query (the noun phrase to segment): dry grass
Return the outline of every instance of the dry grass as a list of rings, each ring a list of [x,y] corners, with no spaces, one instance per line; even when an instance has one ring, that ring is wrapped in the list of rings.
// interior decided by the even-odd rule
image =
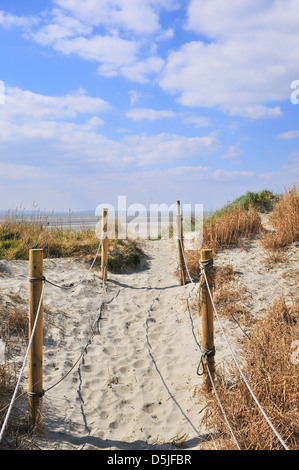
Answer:
[[[8,299],[0,298],[0,335],[1,339],[5,344],[5,362],[0,365],[0,422],[3,423],[17,380],[17,372],[18,368],[9,358],[14,356],[15,350],[19,350],[21,343],[26,344],[28,337],[28,313],[23,305],[23,301],[17,294],[12,296]],[[23,440],[27,433],[26,425],[24,425],[24,418],[23,414],[19,416],[18,411],[14,409],[6,429],[5,438],[0,448],[23,448],[23,444],[19,444]],[[19,392],[22,396],[22,388],[20,387]]]
[[[281,198],[275,207],[271,216],[270,221],[275,231],[268,233],[262,241],[263,248],[267,250],[275,250],[284,248],[294,242],[299,240],[299,191],[297,187],[293,185]]]
[[[236,277],[232,265],[227,265],[225,266],[215,268],[215,279],[214,300],[217,310],[222,318],[229,318],[233,320],[242,328],[251,326],[253,322],[253,318],[248,309],[245,305],[248,299],[249,294],[246,288],[237,284],[236,281]]]
[[[0,444],[0,450],[25,450],[29,449],[31,444],[28,440],[28,427],[22,411],[16,405],[12,411],[9,421],[6,427],[5,434]],[[7,363],[3,364],[0,364],[0,421],[2,425],[6,415],[9,404],[17,382],[17,374],[15,368]],[[24,393],[19,387],[18,403],[19,405],[19,400],[26,398]]]
[[[44,258],[64,258],[68,257],[79,258],[92,259],[96,252],[100,241],[95,230],[89,229],[74,230],[58,227],[49,228],[46,224],[46,220],[38,218],[29,222],[24,220],[19,221],[12,217],[8,217],[0,223],[0,259],[28,260],[30,249],[41,248],[44,252]],[[143,256],[143,252],[140,244],[135,240],[128,238],[125,240],[114,239],[109,241],[109,246],[108,267],[115,271],[123,271],[128,268],[133,268],[139,265]],[[100,259],[95,265],[101,265]]]
[[[298,299],[292,306],[287,306],[283,297],[269,309],[264,319],[260,321],[252,333],[251,339],[247,340],[242,353],[243,371],[256,396],[273,425],[289,448],[298,451],[299,420],[298,403],[299,394],[298,366],[292,358],[292,342],[298,339],[299,311],[299,303]],[[237,440],[242,450],[279,450],[283,447],[260,412],[239,374],[236,370],[230,378],[222,373],[217,373],[217,392]],[[214,395],[207,397],[210,406],[205,416],[205,423],[214,430],[214,441],[218,442],[218,449],[237,449],[232,438]]]
[[[241,239],[248,239],[259,233],[262,229],[261,219],[259,213],[253,210],[248,210],[239,208],[231,212],[225,213],[219,217],[210,217],[204,225],[203,230],[203,248],[211,248],[215,254],[219,250],[239,245]]]
[[[94,254],[97,248],[99,241],[94,231],[85,229],[78,231],[69,229],[55,228],[49,229],[42,221],[30,222],[7,219],[0,224],[0,259],[28,259],[29,251],[31,249],[39,248],[43,249],[45,258],[54,258],[74,256],[86,256]]]
[[[7,410],[7,405],[10,401],[16,384],[16,375],[14,370],[7,364],[0,364],[0,419],[2,424]]]
[[[8,337],[8,339],[12,336],[17,336],[21,338],[28,338],[28,313],[24,307],[14,306],[6,310],[6,316],[1,315],[0,320],[0,335],[5,342]]]
[[[220,250],[235,246],[239,246],[244,239],[249,239],[258,234],[263,230],[260,214],[254,210],[251,209],[247,210],[238,206],[237,208],[231,211],[226,211],[216,216],[212,216],[205,220],[203,226],[203,248],[208,248],[213,250],[213,254]],[[193,278],[199,278],[200,272],[198,261],[200,257],[200,251],[195,251],[186,252],[186,259],[190,273]]]

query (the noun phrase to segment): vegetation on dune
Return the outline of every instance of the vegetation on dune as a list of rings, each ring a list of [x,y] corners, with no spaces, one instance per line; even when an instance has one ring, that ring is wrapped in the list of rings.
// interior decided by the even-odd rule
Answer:
[[[108,255],[108,267],[111,271],[124,272],[129,268],[135,268],[139,266],[142,259],[144,255],[140,244],[138,241],[130,239],[131,240],[119,240],[110,247]]]
[[[294,242],[299,241],[299,195],[298,188],[293,185],[285,194],[279,195],[274,195],[271,191],[265,190],[256,193],[248,192],[225,206],[220,210],[214,212],[204,220],[203,227],[203,248],[208,248],[212,249],[214,254],[221,250],[236,246],[240,246],[244,240],[249,239],[256,236],[260,236],[262,248],[266,250],[272,260],[275,254],[278,260],[282,257],[280,251]],[[191,251],[186,253],[189,270],[191,274],[194,278],[198,278],[200,273],[198,264],[199,252]],[[261,212],[270,212],[269,220],[273,230],[268,232],[263,227],[261,216]]]
[[[272,423],[288,447],[292,450],[298,450],[298,431],[299,414],[297,405],[299,396],[298,375],[297,371],[298,365],[296,360],[292,360],[292,346],[294,339],[298,337],[299,321],[299,301],[295,301],[292,306],[287,306],[283,297],[270,307],[264,319],[259,321],[249,338],[245,342],[242,353],[243,371],[256,397]],[[247,387],[233,365],[230,375],[218,371],[216,381],[217,393],[241,450],[279,450],[283,447],[256,405]],[[214,394],[210,394],[207,398],[209,406],[204,417],[205,422],[213,431],[213,442],[219,450],[237,449]],[[206,448],[211,445],[207,441]]]
[[[297,358],[292,358],[295,354],[292,350],[292,344],[298,336],[299,314],[299,306],[298,299],[288,306],[283,296],[269,308],[264,318],[258,321],[251,316],[246,306],[247,290],[235,289],[233,266],[226,266],[222,268],[215,267],[216,277],[216,286],[214,300],[219,314],[224,318],[229,318],[237,323],[245,333],[241,355],[242,369],[254,393],[268,417],[288,447],[293,450],[298,450],[298,410],[296,406],[298,399],[298,389]],[[263,229],[258,219],[265,206],[249,192],[209,218],[204,226],[204,245],[216,251],[236,245],[244,239],[259,233],[262,248],[276,254],[299,240],[299,198],[298,189],[293,186],[284,194],[271,199],[271,213],[269,219],[272,230]],[[230,365],[228,370],[217,369],[215,385],[219,399],[241,450],[275,450],[284,448],[273,432],[253,400],[249,391],[234,365]],[[218,450],[237,449],[235,444],[214,393],[206,397],[208,404],[204,418],[205,423],[212,431],[213,439],[205,444],[206,449],[216,446]],[[194,255],[193,275],[198,277],[198,254]],[[242,216],[248,225],[241,225]],[[292,279],[296,275],[292,271]]]
[[[34,221],[16,220],[12,217],[7,217],[0,225],[0,259],[28,260],[29,254],[29,250],[37,248],[44,249],[44,258],[62,258],[66,257],[79,258],[84,257],[88,259],[93,258],[96,252],[100,241],[94,229],[87,229],[75,230],[57,227],[49,228],[45,222],[41,219]],[[140,244],[135,240],[128,239],[124,240],[110,240],[109,245],[108,269],[122,272],[127,268],[132,268],[139,265],[143,256],[143,252]]]
[[[243,195],[237,198],[233,201],[225,205],[222,209],[214,211],[209,218],[218,218],[222,216],[227,213],[231,213],[237,210],[250,210],[248,209],[256,210],[260,212],[267,212],[271,211],[279,200],[281,196],[274,195],[272,191],[266,190],[262,190],[259,192],[254,192],[248,191]]]
[[[207,248],[212,249],[214,254],[221,250],[240,245],[244,239],[249,239],[261,233],[263,229],[260,213],[262,211],[270,210],[270,208],[278,198],[270,191],[266,190],[257,193],[249,192],[223,207],[222,209],[214,212],[203,221],[203,248]],[[186,258],[190,273],[195,278],[199,278],[200,272],[198,260],[201,254],[194,250],[186,253]]]
[[[203,239],[204,247],[211,248],[215,252],[220,249],[224,249],[234,245],[237,245],[242,238],[250,238],[260,232],[262,227],[260,213],[272,211],[279,200],[281,198],[268,190],[263,190],[259,192],[253,192],[249,191],[244,194],[233,201],[227,204],[221,209],[214,212],[204,220],[204,226]]]
[[[263,248],[270,250],[282,249],[290,245],[291,243],[299,241],[299,191],[296,186],[292,186],[279,200],[272,213],[270,218],[270,222],[274,230],[266,235],[263,240],[262,243]]]
[[[203,226],[203,247],[212,249],[214,253],[222,249],[228,248],[232,246],[237,246],[243,238],[249,239],[258,234],[262,228],[261,218],[259,212],[252,208],[246,209],[237,205],[233,210],[225,211],[220,215],[212,216],[205,220]]]

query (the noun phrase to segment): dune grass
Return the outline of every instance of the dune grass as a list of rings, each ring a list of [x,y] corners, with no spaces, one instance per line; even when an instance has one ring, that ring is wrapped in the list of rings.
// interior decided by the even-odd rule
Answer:
[[[247,211],[250,209],[255,210],[261,212],[267,212],[272,211],[276,204],[279,200],[280,196],[275,194],[271,191],[265,189],[259,192],[255,192],[249,191],[237,198],[233,201],[228,203],[224,207],[219,210],[214,211],[209,217],[214,219],[221,217],[225,214],[234,212],[238,209],[243,209]]]
[[[292,345],[298,337],[299,329],[299,300],[295,300],[292,305],[287,305],[283,296],[269,308],[264,318],[258,321],[251,317],[250,312],[244,307],[247,293],[234,288],[234,273],[231,265],[215,269],[216,286],[214,298],[219,314],[224,318],[230,318],[238,323],[244,333],[240,361],[244,373],[252,389],[274,426],[290,449],[298,450],[299,418],[297,403],[299,391],[298,363]],[[260,207],[241,207],[235,204],[211,216],[204,227],[204,246],[217,251],[240,243],[244,239],[259,234],[261,242],[261,247],[276,254],[299,239],[299,204],[298,189],[292,186],[286,193],[275,199],[270,218],[270,223],[274,230],[267,233],[262,228],[259,219]],[[234,364],[230,364],[225,370],[218,367],[216,374],[216,388],[221,403],[238,442],[242,450],[278,450],[283,448],[256,405]],[[203,446],[207,449],[230,450],[236,447],[215,396],[212,392],[206,396],[208,406],[204,418],[205,425],[211,430],[212,440]],[[198,275],[198,254],[194,254],[193,276]],[[247,225],[235,222],[243,220],[241,214],[244,215]],[[292,279],[296,274],[291,272]]]
[[[283,249],[290,245],[291,243],[299,241],[299,189],[294,185],[280,198],[271,215],[270,222],[274,230],[263,237],[262,245],[264,249],[273,251]]]
[[[291,306],[287,306],[282,296],[279,301],[275,302],[269,309],[264,319],[259,321],[244,344],[241,358],[243,372],[259,402],[274,426],[288,447],[292,450],[298,450],[299,422],[298,400],[299,396],[299,386],[298,365],[292,356],[294,352],[292,345],[299,333],[299,303],[298,298]],[[242,450],[281,450],[283,447],[256,405],[244,382],[235,367],[231,366],[231,374],[217,371],[216,382],[217,392],[220,400],[238,443]],[[209,405],[204,418],[204,422],[212,431],[214,444],[218,450],[224,450],[237,449],[214,394],[206,396]],[[205,447],[210,448],[208,442]]]
[[[91,229],[83,228],[79,230],[74,230],[70,228],[54,227],[49,228],[45,219],[39,218],[30,221],[22,220],[18,220],[12,216],[7,216],[0,224],[0,259],[11,260],[28,260],[29,256],[29,250],[39,248],[44,250],[44,258],[84,258],[89,259],[93,258],[96,252],[100,241],[95,230]],[[139,265],[143,256],[141,244],[136,240],[128,238],[125,240],[114,239],[109,241],[108,269],[122,272],[128,268],[132,268]]]
[[[203,220],[203,248],[212,249],[214,254],[221,250],[240,245],[245,239],[249,239],[261,233],[263,229],[260,214],[257,210],[251,207],[247,210],[244,206],[234,205],[228,210],[226,209],[221,212],[220,211]],[[190,273],[195,279],[199,277],[200,273],[199,265],[198,261],[200,257],[200,252],[196,250],[186,251],[186,259]]]

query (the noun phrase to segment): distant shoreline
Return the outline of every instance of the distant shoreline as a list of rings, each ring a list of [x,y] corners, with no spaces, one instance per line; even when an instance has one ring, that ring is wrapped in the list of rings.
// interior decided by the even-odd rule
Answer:
[[[12,212],[8,210],[0,210],[0,222],[4,220],[7,217],[12,218],[18,222],[24,221],[27,222],[43,222],[50,227],[87,227],[95,227],[97,223],[101,220],[101,216],[95,215],[95,211],[61,212],[16,211]],[[136,222],[145,223],[149,223],[153,220],[159,223],[166,223],[173,224],[175,221],[175,214],[172,212],[155,212],[151,213],[150,211],[144,212],[136,212],[135,215],[127,212],[121,212],[115,211],[114,215],[116,220],[130,224],[136,218]],[[208,212],[204,212],[204,217],[210,213]]]

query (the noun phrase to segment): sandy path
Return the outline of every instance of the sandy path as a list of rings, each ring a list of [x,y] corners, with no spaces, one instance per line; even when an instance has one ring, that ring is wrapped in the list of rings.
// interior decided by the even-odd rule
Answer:
[[[61,291],[47,285],[45,303],[52,314],[48,313],[46,321],[50,331],[45,342],[44,363],[45,391],[57,382],[70,368],[78,358],[91,336],[91,327],[99,316],[100,300],[105,300],[101,313],[101,318],[96,324],[96,331],[82,357],[71,373],[59,384],[47,392],[44,399],[44,421],[45,437],[38,440],[38,446],[46,449],[170,449],[184,441],[184,448],[199,448],[203,432],[200,427],[200,413],[203,406],[193,394],[193,389],[202,382],[196,372],[201,355],[193,337],[190,320],[185,301],[185,287],[179,286],[174,274],[176,266],[176,244],[170,240],[154,242],[145,242],[146,259],[140,271],[122,275],[108,273],[107,296],[103,296],[98,273],[91,275],[91,279],[71,291]],[[60,282],[78,281],[86,268],[77,266],[64,260],[49,260],[45,265],[45,275]],[[192,290],[189,284],[187,292]]]

